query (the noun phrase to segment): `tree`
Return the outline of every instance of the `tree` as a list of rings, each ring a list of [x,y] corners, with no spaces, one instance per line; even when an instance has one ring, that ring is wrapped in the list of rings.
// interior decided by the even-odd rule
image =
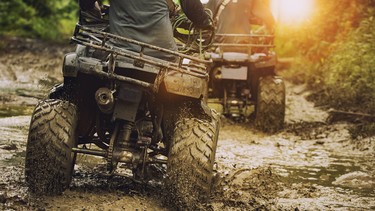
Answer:
[[[0,3],[0,25],[2,26],[0,29],[0,35],[11,35],[33,37],[57,40],[63,34],[65,34],[73,30],[74,22],[77,18],[76,16],[78,8],[77,4],[75,0],[69,0],[65,1],[61,0],[52,1],[46,0],[2,0]],[[70,27],[66,27],[69,22]]]

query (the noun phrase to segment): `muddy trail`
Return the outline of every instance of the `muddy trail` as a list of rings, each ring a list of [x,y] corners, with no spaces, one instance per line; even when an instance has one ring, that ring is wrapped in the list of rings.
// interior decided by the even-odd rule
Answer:
[[[216,157],[216,171],[214,189],[209,203],[199,206],[204,210],[375,210],[375,137],[351,139],[350,131],[353,125],[346,122],[327,123],[328,113],[316,107],[306,99],[310,92],[302,85],[287,84],[287,102],[286,125],[284,129],[275,134],[265,134],[254,129],[250,123],[237,124],[223,118]],[[124,176],[109,177],[104,174],[105,165],[102,159],[88,156],[79,156],[70,188],[60,196],[35,196],[29,193],[24,180],[24,163],[26,142],[31,113],[36,102],[45,96],[50,88],[61,80],[61,67],[63,55],[73,50],[74,46],[60,45],[29,40],[9,39],[0,51],[0,210],[7,210],[174,210],[173,204],[168,201],[160,180],[154,180],[146,184],[140,184]]]

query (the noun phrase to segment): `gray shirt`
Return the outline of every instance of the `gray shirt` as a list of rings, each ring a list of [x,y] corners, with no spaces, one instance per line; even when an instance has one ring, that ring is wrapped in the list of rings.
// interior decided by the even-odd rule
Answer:
[[[177,50],[177,47],[173,37],[173,32],[172,25],[169,18],[169,12],[166,0],[110,0],[111,4],[109,14],[110,32],[114,34],[146,43],[171,50]],[[205,27],[210,24],[209,17],[205,12],[200,0],[180,0],[181,8],[189,19],[198,27]],[[151,56],[168,60],[175,60],[174,56],[147,48],[144,53]],[[79,0],[79,5],[83,11],[94,9],[95,0]],[[116,43],[129,50],[140,52],[140,47],[139,46],[123,42]]]
[[[168,7],[166,1],[146,0],[111,0],[110,13],[109,19],[110,23],[110,32],[121,36],[147,43],[153,45],[172,50],[177,50],[177,47],[173,37],[172,25],[170,21]],[[164,53],[146,48],[145,54],[155,57],[168,60],[174,60],[174,57]],[[140,51],[140,47],[127,43],[123,42],[118,44],[127,49],[138,52]]]
[[[268,30],[272,31],[275,23],[271,12],[269,8],[265,4],[264,0],[235,0],[225,1],[226,4],[219,15],[220,6],[225,0],[210,0],[206,7],[213,11],[214,15],[217,19],[217,34],[250,34],[251,30],[252,24],[264,24],[267,26]],[[247,44],[251,42],[248,37],[240,36],[232,36],[228,37],[216,36],[215,41],[220,43],[243,44]],[[239,47],[235,47],[231,46],[229,47],[225,46],[220,49],[224,51],[241,52],[247,53],[251,52],[251,48],[247,48],[246,46]]]

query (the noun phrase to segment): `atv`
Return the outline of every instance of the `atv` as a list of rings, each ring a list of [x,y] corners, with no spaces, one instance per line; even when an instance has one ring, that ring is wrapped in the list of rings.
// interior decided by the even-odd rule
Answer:
[[[274,52],[273,35],[263,34],[216,34],[215,40],[219,40],[237,37],[239,36],[247,38],[249,42],[248,44],[228,43],[217,42],[213,44],[214,47],[210,54],[213,62],[210,73],[209,89],[208,96],[208,104],[226,117],[239,122],[245,122],[255,118],[255,126],[261,130],[267,132],[275,132],[283,127],[285,112],[285,86],[282,78],[276,75],[275,69],[276,61],[276,56]]]
[[[88,23],[81,20],[77,25],[71,41],[76,44],[76,51],[65,55],[62,69],[64,82],[54,87],[47,98],[38,103],[32,115],[27,142],[25,169],[26,181],[30,191],[39,194],[59,194],[68,188],[71,182],[77,154],[96,156],[104,158],[107,175],[116,175],[120,167],[130,170],[133,179],[139,182],[146,182],[153,178],[156,166],[160,169],[166,169],[163,176],[166,188],[172,197],[187,204],[191,204],[207,199],[211,190],[214,163],[219,131],[219,121],[218,114],[207,106],[204,100],[207,94],[208,68],[210,61],[140,42],[106,32],[108,23]],[[151,49],[169,54],[177,58],[176,63],[144,55],[144,49]],[[113,40],[139,45],[141,51],[137,53],[118,47]]]

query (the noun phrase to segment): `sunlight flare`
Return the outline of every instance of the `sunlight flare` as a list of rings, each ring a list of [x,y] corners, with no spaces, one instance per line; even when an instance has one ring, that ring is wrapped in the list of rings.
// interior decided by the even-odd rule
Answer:
[[[314,6],[314,0],[272,0],[271,3],[272,11],[275,17],[279,23],[286,24],[293,24],[300,23],[308,19],[312,14],[312,13]]]

